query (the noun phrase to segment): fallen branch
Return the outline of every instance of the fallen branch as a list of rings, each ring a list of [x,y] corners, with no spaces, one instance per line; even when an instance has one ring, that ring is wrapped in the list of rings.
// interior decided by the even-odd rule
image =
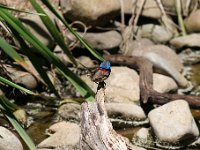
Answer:
[[[139,71],[140,79],[140,84],[139,82],[140,90],[140,99],[142,104],[150,103],[157,104],[164,104],[171,101],[179,99],[183,99],[187,101],[192,108],[200,108],[200,97],[196,96],[192,96],[173,94],[159,93],[153,89],[153,66],[151,62],[146,59],[142,57],[132,56],[113,55],[109,55],[104,57],[105,59],[117,64],[129,66],[130,67],[138,70]]]
[[[105,95],[105,89],[104,85],[102,83],[98,84],[100,85],[98,89],[95,97],[96,101],[94,102],[86,102],[81,105],[82,106],[81,123],[81,130],[80,149],[83,150],[133,150],[135,147],[124,137],[116,133],[112,126],[112,125],[108,118],[104,103]],[[143,148],[140,149],[143,150]]]

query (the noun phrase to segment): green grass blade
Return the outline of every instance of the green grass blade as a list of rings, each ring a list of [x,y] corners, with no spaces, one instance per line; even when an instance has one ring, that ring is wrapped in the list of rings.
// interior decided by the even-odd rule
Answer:
[[[49,78],[45,70],[43,69],[41,64],[42,64],[40,60],[39,61],[37,57],[32,51],[31,52],[29,47],[26,43],[19,35],[11,26],[10,28],[13,33],[13,34],[20,44],[21,45],[21,49],[26,55],[29,59],[39,74],[40,76],[43,80],[48,86],[52,92],[54,92],[55,95],[60,98],[60,96],[55,88],[53,84]]]
[[[83,39],[82,38],[77,32],[73,30],[67,22],[55,9],[50,3],[48,0],[42,0],[42,1],[54,14],[56,16],[60,19],[69,31],[79,40],[81,44],[85,46],[85,48],[89,50],[93,56],[94,56],[98,59],[102,61],[104,61],[104,58],[93,48]]]
[[[15,37],[18,37],[18,40],[20,40],[20,45],[22,46],[22,50],[24,50],[24,51],[29,58],[36,69],[39,73],[42,78],[48,85],[50,89],[54,92],[56,96],[60,97],[58,93],[54,87],[48,76],[44,70],[43,69],[41,65],[40,60],[38,60],[36,56],[28,49],[30,49],[25,42],[24,43],[21,37],[16,35],[16,33],[15,32]],[[0,46],[4,51],[7,55],[8,55],[15,61],[26,69],[26,70],[31,72],[28,66],[24,60],[10,45],[1,37],[0,38]]]
[[[84,98],[89,101],[94,98],[94,92],[89,88],[87,84],[83,81],[75,74],[66,67],[52,52],[42,43],[33,35],[26,29],[18,19],[13,16],[7,11],[5,9],[1,9],[0,7],[0,17],[1,17],[14,29],[27,41],[45,58],[51,63],[55,65],[64,75],[73,85],[80,93]],[[92,96],[93,98],[91,98]]]
[[[44,23],[48,30],[51,34],[54,39],[67,55],[72,62],[76,65],[77,65],[76,61],[74,57],[68,48],[64,41],[64,39],[61,35],[61,33],[60,33],[55,25],[49,17],[39,5],[35,0],[28,0],[30,1],[32,5],[38,13],[42,13],[47,15],[44,17],[45,16],[40,16],[41,19],[43,23]]]
[[[39,13],[35,13],[22,10],[15,9],[4,5],[0,4],[0,7],[3,8],[13,11],[24,13],[35,15],[42,16],[47,16],[45,14]]]
[[[9,101],[8,100],[5,96],[1,94],[0,97],[0,108],[3,113],[15,129],[26,144],[29,148],[31,150],[37,150],[36,146],[35,145],[31,139],[26,132],[18,122],[14,116],[11,112],[5,101]]]
[[[1,82],[12,87],[22,91],[28,94],[33,95],[37,95],[35,93],[27,89],[12,82],[1,76],[0,77],[0,82]]]
[[[0,37],[0,48],[2,48],[2,50],[16,62],[20,64],[27,65],[22,57],[9,45],[11,44],[8,44],[4,38]]]

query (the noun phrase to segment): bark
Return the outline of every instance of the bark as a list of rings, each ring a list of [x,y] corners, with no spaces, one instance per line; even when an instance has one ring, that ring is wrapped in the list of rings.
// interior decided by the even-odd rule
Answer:
[[[125,137],[120,136],[122,135],[117,134],[113,128],[111,123],[108,118],[104,103],[105,96],[104,87],[100,87],[97,91],[95,99],[97,101],[93,102],[86,102],[82,104],[81,125],[81,130],[80,149],[83,150],[133,150],[134,148]]]

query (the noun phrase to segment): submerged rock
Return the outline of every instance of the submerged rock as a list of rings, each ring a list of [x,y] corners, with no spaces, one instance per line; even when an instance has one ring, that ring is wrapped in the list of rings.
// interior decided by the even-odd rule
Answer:
[[[132,142],[137,145],[144,145],[146,146],[153,147],[154,143],[152,135],[150,133],[150,129],[148,128],[142,128],[140,129],[139,129],[133,137]]]
[[[23,147],[20,141],[12,132],[5,128],[1,126],[0,127],[0,150],[23,150]]]
[[[159,141],[160,147],[162,144],[162,142],[169,143],[173,145],[180,145],[184,146],[190,143],[196,139],[199,135],[199,131],[197,126],[191,113],[190,110],[189,106],[187,102],[183,100],[176,100],[154,109],[148,115],[149,120],[155,134]]]

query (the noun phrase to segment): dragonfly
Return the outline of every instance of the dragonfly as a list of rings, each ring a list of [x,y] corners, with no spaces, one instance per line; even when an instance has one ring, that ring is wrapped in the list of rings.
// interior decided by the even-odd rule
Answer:
[[[103,61],[100,65],[100,66],[96,68],[96,70],[92,76],[91,75],[91,80],[96,83],[98,83],[102,82],[108,78],[111,72],[111,66],[109,61]]]

